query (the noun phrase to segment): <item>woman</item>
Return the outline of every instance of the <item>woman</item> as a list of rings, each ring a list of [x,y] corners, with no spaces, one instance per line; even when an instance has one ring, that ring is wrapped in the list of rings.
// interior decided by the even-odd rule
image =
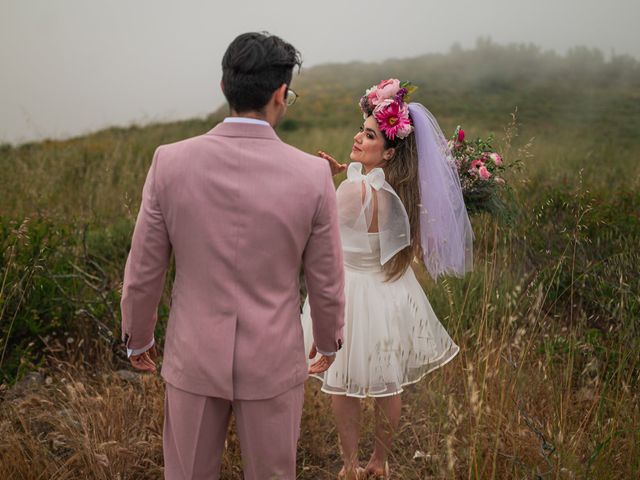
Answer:
[[[323,381],[322,391],[332,395],[332,405],[341,445],[344,465],[338,477],[352,479],[363,475],[388,478],[388,457],[401,412],[401,393],[406,385],[417,382],[427,373],[445,364],[457,354],[459,349],[440,324],[410,266],[414,258],[422,258],[429,272],[435,278],[444,273],[463,275],[472,265],[472,234],[458,179],[446,141],[435,119],[421,104],[406,102],[411,85],[391,78],[366,91],[360,102],[365,122],[355,137],[346,179],[337,190],[339,217],[344,254],[346,311],[343,348],[337,353],[334,364],[324,373],[313,376]],[[359,468],[358,449],[360,421],[360,400],[366,397],[375,398],[375,448],[365,468]],[[306,347],[314,357],[309,304],[305,302],[302,318]],[[330,162],[334,174],[348,168],[321,151],[321,156]]]

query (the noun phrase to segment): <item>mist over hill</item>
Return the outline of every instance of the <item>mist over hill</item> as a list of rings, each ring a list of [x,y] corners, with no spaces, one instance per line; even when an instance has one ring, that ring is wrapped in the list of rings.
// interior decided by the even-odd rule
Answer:
[[[629,55],[606,55],[600,50],[580,46],[572,48],[564,55],[529,44],[499,45],[488,39],[479,39],[474,49],[463,49],[455,44],[446,55],[437,53],[370,63],[359,62],[326,64],[303,69],[294,75],[292,86],[301,96],[298,104],[292,108],[281,126],[284,131],[305,127],[328,127],[356,125],[360,117],[357,101],[366,88],[386,78],[408,80],[419,87],[411,100],[425,104],[440,120],[446,130],[462,120],[480,124],[489,130],[500,128],[517,107],[524,126],[534,123],[541,127],[552,128],[569,121],[585,128],[609,128],[613,115],[629,119],[624,124],[625,133],[637,132],[640,114],[640,61]],[[227,115],[227,105],[222,105],[204,120],[210,125]],[[194,120],[165,122],[173,125],[193,123]],[[150,126],[133,124],[136,128]]]
[[[330,126],[341,123],[348,124],[359,117],[357,101],[366,88],[387,77],[408,80],[419,87],[412,99],[422,103],[449,127],[455,126],[450,122],[465,120],[482,123],[488,129],[499,128],[517,106],[523,124],[534,123],[549,129],[570,121],[586,128],[596,126],[605,128],[612,121],[611,116],[623,116],[629,120],[627,133],[639,131],[637,122],[640,117],[640,62],[629,56],[615,56],[607,59],[600,50],[577,47],[562,55],[531,45],[498,45],[488,40],[480,40],[475,49],[465,50],[454,46],[448,54],[430,54],[404,59],[392,59],[378,63],[328,64],[305,70],[292,83],[302,96],[300,104],[290,110],[289,124]]]
[[[469,51],[454,46],[450,52],[374,63],[327,64],[305,69],[294,76],[292,86],[301,96],[277,129],[284,140],[312,153],[323,148],[346,161],[353,136],[362,121],[357,102],[365,89],[383,79],[393,77],[412,81],[418,88],[412,98],[432,110],[447,136],[460,123],[473,135],[500,134],[516,112],[519,130],[516,146],[536,138],[537,165],[553,162],[555,174],[566,174],[579,168],[597,169],[599,178],[626,180],[630,179],[623,160],[636,158],[640,140],[640,62],[625,55],[607,58],[600,50],[577,47],[562,55],[531,45],[500,45],[482,39]],[[207,132],[227,114],[227,107],[223,106],[204,118],[127,127],[115,127],[67,140],[34,142],[15,147],[6,144],[0,147],[0,168],[13,173],[0,177],[3,198],[0,215],[22,214],[43,209],[70,213],[97,209],[103,219],[108,212],[121,210],[109,199],[110,189],[125,190],[133,206],[155,146]],[[622,160],[603,171],[599,168],[598,159],[609,154],[613,144]],[[66,186],[80,181],[73,196],[65,197]],[[80,192],[85,188],[92,201],[88,202]],[[33,176],[32,171],[37,168],[48,174]],[[570,148],[574,151],[569,157],[562,152]]]

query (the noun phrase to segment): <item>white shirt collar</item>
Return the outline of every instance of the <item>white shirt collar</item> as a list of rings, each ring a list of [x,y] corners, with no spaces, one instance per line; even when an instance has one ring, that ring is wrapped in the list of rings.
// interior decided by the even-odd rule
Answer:
[[[243,117],[226,117],[223,122],[226,123],[240,123],[253,124],[269,126],[271,125],[267,122],[263,120],[253,118]]]

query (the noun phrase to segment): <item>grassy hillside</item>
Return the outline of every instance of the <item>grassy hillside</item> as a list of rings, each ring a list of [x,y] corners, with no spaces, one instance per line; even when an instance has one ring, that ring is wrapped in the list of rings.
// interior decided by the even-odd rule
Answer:
[[[305,70],[292,84],[301,97],[277,131],[284,140],[312,153],[322,148],[345,161],[361,119],[356,102],[364,90],[384,77],[409,79],[420,88],[413,97],[435,113],[447,135],[460,123],[470,136],[496,134],[498,149],[508,160],[523,159],[525,170],[507,179],[514,187],[515,218],[507,225],[483,216],[474,217],[475,271],[464,279],[447,279],[434,285],[419,266],[415,269],[435,310],[462,350],[458,358],[408,391],[391,465],[400,479],[437,478],[637,478],[640,473],[640,277],[640,63],[628,57],[605,58],[600,52],[577,47],[564,57],[532,46],[501,46],[481,41],[475,49],[368,64],[325,65]],[[0,359],[0,478],[114,478],[127,471],[131,478],[161,478],[162,384],[157,378],[132,378],[120,370],[127,367],[119,341],[119,292],[122,272],[145,175],[155,146],[209,131],[225,114],[224,107],[205,119],[107,130],[75,139],[0,147]],[[334,478],[340,463],[327,397],[309,382],[299,455],[300,479]],[[224,461],[225,478],[241,478],[238,445],[233,435]],[[169,277],[156,337],[162,339],[168,308]],[[370,441],[363,441],[363,459],[370,451]]]
[[[519,46],[505,47],[481,42],[474,51],[454,51],[446,55],[431,55],[376,64],[344,64],[320,66],[306,70],[294,78],[293,87],[302,96],[278,130],[282,137],[300,148],[314,153],[319,147],[346,159],[361,118],[356,102],[366,87],[390,76],[411,80],[419,88],[413,99],[426,105],[438,117],[444,132],[452,132],[457,124],[463,124],[469,132],[484,136],[491,132],[500,134],[517,108],[520,132],[516,147],[535,137],[532,161],[528,162],[528,173],[549,179],[564,175],[575,178],[578,171],[583,168],[591,181],[603,186],[611,183],[629,186],[638,178],[638,153],[640,146],[640,68],[638,62],[623,56],[605,62],[600,52],[578,48],[563,57],[531,47]],[[71,140],[36,143],[14,148],[4,145],[0,150],[0,168],[9,173],[0,177],[0,187],[3,194],[0,215],[4,217],[31,215],[35,212],[67,218],[72,217],[107,223],[136,209],[145,173],[156,145],[207,132],[226,114],[226,107],[222,107],[208,118],[125,129],[115,128]]]

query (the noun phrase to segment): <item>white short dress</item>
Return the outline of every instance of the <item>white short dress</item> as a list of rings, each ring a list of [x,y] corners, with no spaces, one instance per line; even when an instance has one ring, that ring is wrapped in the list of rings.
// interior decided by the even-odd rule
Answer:
[[[322,381],[322,391],[329,394],[336,394],[362,398],[390,396],[402,392],[404,386],[417,382],[428,373],[452,360],[459,350],[437,318],[411,267],[398,280],[386,282],[380,259],[380,237],[378,233],[369,233],[370,252],[344,252],[345,280],[345,325],[343,333],[343,348],[337,352],[335,361],[327,371],[314,377]],[[313,340],[308,298],[303,307],[302,320],[306,352],[310,350]]]

